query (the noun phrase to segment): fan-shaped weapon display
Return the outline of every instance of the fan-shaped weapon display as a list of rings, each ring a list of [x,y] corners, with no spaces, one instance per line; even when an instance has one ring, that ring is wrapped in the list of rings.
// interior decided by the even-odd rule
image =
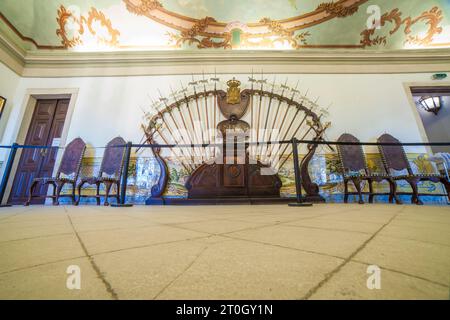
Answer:
[[[306,94],[301,94],[298,86],[292,87],[285,84],[268,83],[262,76],[259,80],[251,76],[243,89],[241,81],[233,78],[224,83],[216,76],[207,79],[203,76],[200,80],[193,80],[175,92],[172,88],[169,97],[160,96],[152,105],[152,111],[148,113],[142,126],[148,143],[153,145],[152,150],[160,168],[160,175],[157,182],[152,189],[150,201],[161,199],[167,187],[168,177],[168,167],[160,145],[171,145],[167,149],[172,157],[190,174],[185,186],[188,191],[188,199],[279,198],[282,184],[277,171],[286,164],[292,153],[292,144],[279,142],[293,139],[321,141],[324,133],[331,124],[322,122],[327,112],[308,98]],[[305,145],[303,148],[305,155],[301,163],[302,185],[309,200],[321,200],[318,186],[312,182],[308,172],[308,165],[318,145]]]

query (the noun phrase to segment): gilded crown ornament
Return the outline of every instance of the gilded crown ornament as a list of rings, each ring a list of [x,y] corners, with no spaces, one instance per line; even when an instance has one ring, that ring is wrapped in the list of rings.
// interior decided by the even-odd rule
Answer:
[[[234,78],[233,79],[228,81],[227,83],[228,87],[227,92],[227,103],[230,104],[238,104],[241,102],[240,91],[240,84],[242,83]]]

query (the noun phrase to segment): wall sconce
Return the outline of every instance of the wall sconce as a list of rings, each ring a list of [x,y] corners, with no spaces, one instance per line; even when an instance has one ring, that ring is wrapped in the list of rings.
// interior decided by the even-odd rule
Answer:
[[[420,105],[425,111],[435,113],[433,114],[437,115],[442,105],[442,100],[440,96],[422,96],[419,100]]]

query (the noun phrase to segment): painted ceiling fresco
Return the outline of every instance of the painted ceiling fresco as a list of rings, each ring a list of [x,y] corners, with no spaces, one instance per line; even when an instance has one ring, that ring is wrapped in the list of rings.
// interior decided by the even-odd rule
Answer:
[[[388,50],[450,47],[450,0],[336,0],[328,2],[321,0],[110,0],[0,0],[0,32],[16,42],[26,50],[49,49],[84,51],[140,50],[179,50],[206,49],[235,50],[244,49],[258,50],[347,49]]]

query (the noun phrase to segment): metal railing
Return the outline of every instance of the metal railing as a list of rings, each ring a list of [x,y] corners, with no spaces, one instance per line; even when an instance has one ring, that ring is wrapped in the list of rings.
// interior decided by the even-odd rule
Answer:
[[[337,145],[381,146],[450,146],[450,142],[442,142],[420,143],[416,142],[404,143],[389,143],[367,142],[343,142],[319,140],[299,140],[295,138],[289,140],[258,142],[232,143],[235,145],[243,145],[247,146],[256,145],[292,144],[292,151],[296,193],[296,203],[300,204],[304,202],[301,187],[302,184],[299,164],[298,144],[315,145],[326,145],[330,146]],[[129,141],[124,145],[117,145],[112,147],[125,148],[124,170],[121,179],[120,199],[119,204],[124,205],[126,201],[126,192],[128,177],[128,169],[130,164],[131,148],[179,148],[218,147],[223,146],[223,143],[209,144],[135,144]],[[12,168],[15,160],[18,149],[64,149],[65,147],[56,146],[24,145],[14,143],[11,145],[0,145],[0,149],[11,149],[5,166],[0,186],[0,203],[3,203],[4,197],[11,173]]]

